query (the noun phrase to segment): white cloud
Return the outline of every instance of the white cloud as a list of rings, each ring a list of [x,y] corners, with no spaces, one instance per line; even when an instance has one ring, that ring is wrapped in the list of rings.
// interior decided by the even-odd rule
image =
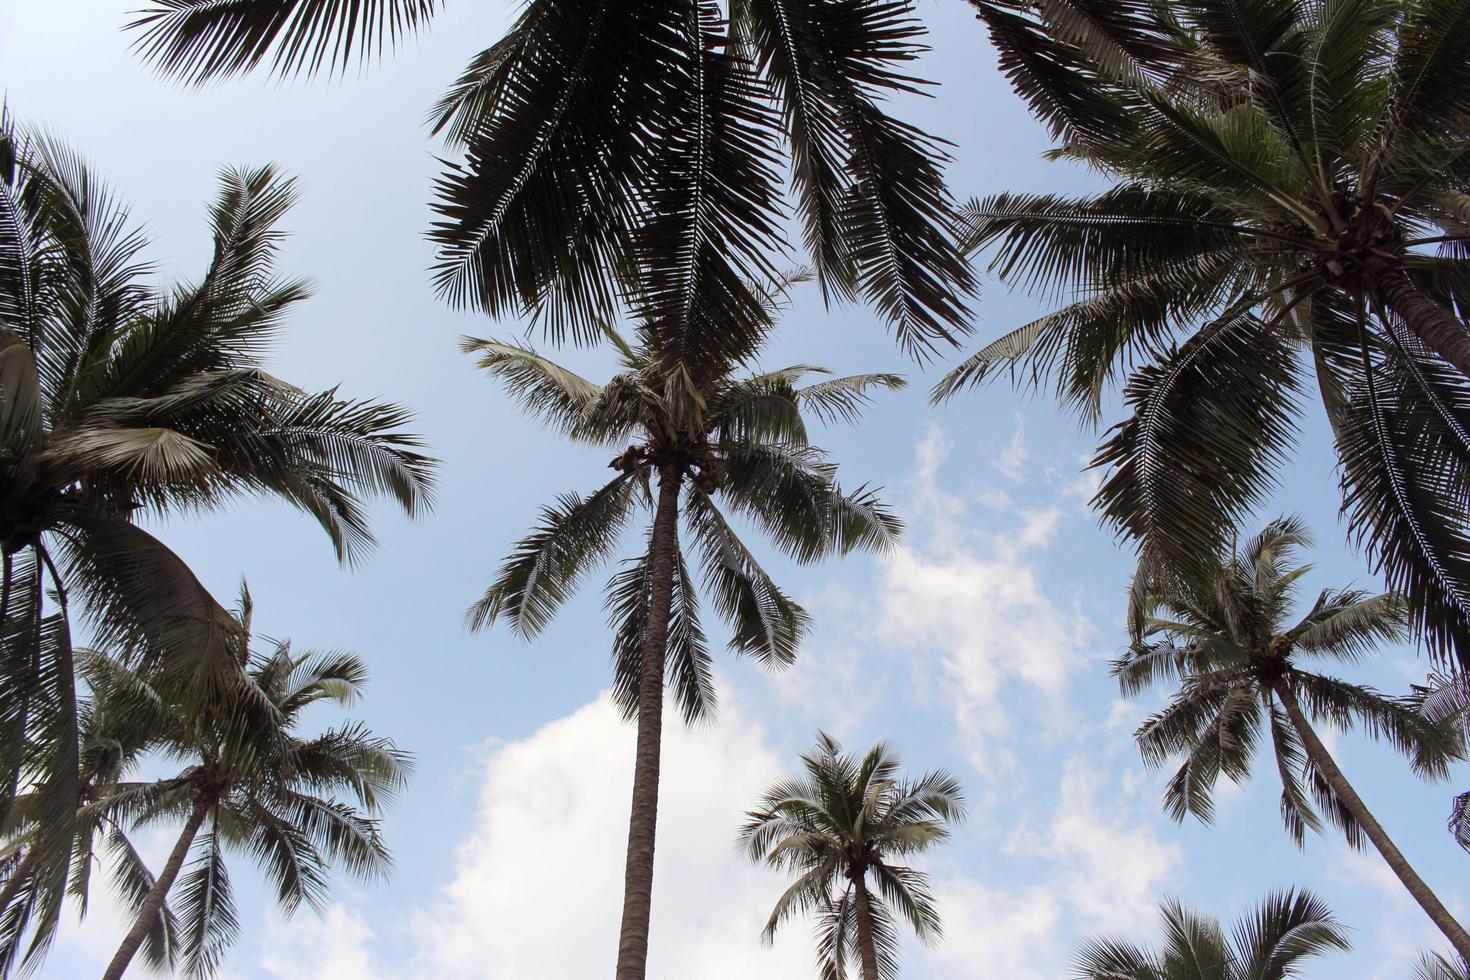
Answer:
[[[1181,848],[1158,839],[1158,817],[1136,799],[1132,788],[1096,772],[1083,757],[1070,757],[1060,777],[1057,807],[1050,820],[1033,827],[1023,816],[1005,850],[1025,867],[1024,875],[995,874],[986,879],[1008,883],[1010,887],[984,883],[973,875],[951,873],[935,881],[946,927],[945,944],[921,955],[931,963],[955,968],[943,976],[991,976],[1017,980],[1048,980],[1065,974],[1076,938],[1092,934],[1122,931],[1138,934],[1140,924],[1154,922],[1159,890],[1182,863]]]
[[[936,881],[935,892],[944,917],[945,937],[942,944],[921,954],[922,958],[954,977],[1003,977],[1007,980],[1055,980],[1064,951],[1058,949],[1056,939],[1065,911],[1053,891],[1035,886],[1016,891],[993,888],[961,876]]]
[[[1066,762],[1060,785],[1060,799],[1051,823],[1040,835],[1022,835],[1017,844],[1019,851],[1048,859],[1056,865],[1049,891],[1065,896],[1075,914],[1081,917],[1089,929],[1108,930],[1133,927],[1141,920],[1152,920],[1160,886],[1182,861],[1182,849],[1176,844],[1163,843],[1156,832],[1158,817],[1138,806],[1122,781],[1107,776],[1082,757],[1073,756]]]
[[[933,651],[949,683],[943,686],[957,721],[959,738],[977,769],[989,775],[1009,770],[1015,755],[1001,744],[1013,721],[1010,705],[1017,692],[1003,689],[1016,682],[1046,702],[1046,724],[1053,729],[1064,720],[1063,704],[1069,675],[1085,662],[1081,648],[1091,628],[1081,613],[1056,607],[1037,580],[1035,556],[1052,541],[1062,513],[1055,507],[1011,512],[1012,530],[980,535],[961,526],[964,504],[939,486],[938,471],[950,448],[936,427],[918,446],[913,495],[933,532],[927,544],[901,547],[885,561],[876,635],[890,646],[907,651]],[[933,662],[922,657],[914,658],[916,672],[927,674]]]
[[[1016,428],[1008,445],[992,462],[993,467],[1008,480],[1019,482],[1026,476],[1026,463],[1030,456],[1026,443],[1024,426],[1018,417]]]
[[[494,747],[485,766],[476,830],[458,851],[458,873],[416,927],[421,953],[415,976],[548,980],[604,974],[615,949],[619,921],[634,733],[604,697],[569,716],[550,723],[526,739]],[[753,976],[800,976],[810,972],[811,957],[804,925],[795,922],[772,950],[761,947],[758,937],[765,917],[785,883],[734,852],[734,838],[741,815],[788,766],[767,748],[761,729],[727,700],[716,725],[691,731],[670,717],[665,730],[658,850],[649,977],[743,980]]]
[[[375,968],[374,959],[369,949],[375,935],[359,913],[340,904],[332,904],[321,918],[308,913],[285,922],[272,915],[265,929],[261,945],[260,966],[267,976],[295,980],[377,980],[388,976]]]

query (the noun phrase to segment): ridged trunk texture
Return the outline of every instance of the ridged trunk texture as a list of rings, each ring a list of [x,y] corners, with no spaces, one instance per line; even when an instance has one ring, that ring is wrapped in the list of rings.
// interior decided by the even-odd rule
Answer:
[[[651,540],[651,584],[650,607],[641,656],[634,777],[625,872],[625,890],[615,980],[644,980],[646,969],[659,790],[664,673],[676,551],[678,547],[678,498],[683,476],[673,465],[660,468],[659,493]]]
[[[1408,278],[1401,274],[1393,274],[1386,277],[1377,290],[1386,307],[1401,318],[1410,331],[1444,360],[1455,367],[1465,377],[1470,379],[1470,330],[1460,321],[1445,311],[1431,298],[1423,294]]]
[[[854,897],[859,951],[862,973],[862,980],[880,980],[873,931],[873,914],[870,900],[864,877],[860,875],[854,879]]]
[[[168,859],[145,899],[133,924],[103,975],[102,980],[120,980],[134,956],[146,938],[153,922],[160,912],[167,894],[177,877],[194,839],[206,816],[211,804],[202,793],[197,800],[188,820]]]
[[[1470,963],[1470,934],[1458,923],[1405,858],[1353,788],[1311,726],[1287,680],[1276,681],[1273,687],[1312,762],[1322,774],[1337,797],[1349,811],[1402,884],[1454,946],[1461,958]]]

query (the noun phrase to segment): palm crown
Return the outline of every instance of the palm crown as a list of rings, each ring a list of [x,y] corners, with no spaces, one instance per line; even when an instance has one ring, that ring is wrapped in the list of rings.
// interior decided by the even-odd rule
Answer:
[[[469,617],[477,629],[504,617],[522,637],[536,636],[586,575],[613,553],[639,502],[652,505],[658,486],[680,494],[685,536],[697,546],[705,588],[731,629],[731,648],[776,668],[792,662],[807,624],[806,613],[776,585],[728,520],[725,509],[751,521],[789,556],[802,564],[855,549],[886,549],[902,526],[867,486],[844,493],[836,482],[836,467],[808,439],[806,418],[849,422],[857,417],[873,388],[899,389],[903,380],[892,374],[869,374],[802,382],[823,369],[798,365],[752,375],[737,375],[737,362],[707,363],[696,376],[680,370],[672,378],[656,355],[658,336],[645,321],[634,348],[609,328],[623,371],[599,386],[526,348],[498,341],[467,339],[464,346],[526,409],[573,441],[621,449],[609,465],[618,475],[586,497],[568,493],[543,510],[536,530],[520,542]],[[699,591],[681,551],[675,558],[667,668],[677,701],[687,718],[700,717],[714,706],[710,664],[699,612]],[[615,699],[630,716],[637,704],[642,645],[650,608],[654,553],[651,548],[615,574],[608,589],[607,606],[615,632]]]
[[[437,183],[436,282],[443,296],[499,315],[534,309],[557,337],[568,331],[590,338],[622,297],[650,277],[661,281],[657,313],[696,341],[716,339],[691,319],[693,294],[704,308],[723,310],[725,333],[758,331],[758,296],[746,283],[768,277],[787,215],[778,170],[788,161],[809,250],[828,288],[839,297],[862,292],[890,322],[904,346],[919,354],[968,330],[964,299],[973,287],[970,273],[953,240],[951,208],[942,173],[945,143],[890,115],[885,100],[926,87],[907,70],[923,50],[923,28],[906,0],[737,0],[725,10],[708,0],[649,0],[611,5],[591,0],[533,0],[499,41],[475,56],[430,114],[430,122],[466,160],[449,167]],[[264,66],[283,74],[335,70],[422,26],[439,5],[435,0],[385,0],[348,4],[327,0],[161,0],[134,20],[142,55],[171,76],[198,82]]]
[[[1157,953],[1125,940],[1104,937],[1090,941],[1075,957],[1072,975],[1079,980],[1282,980],[1298,975],[1303,960],[1334,950],[1348,950],[1347,935],[1323,901],[1309,892],[1290,890],[1268,896],[1248,916],[1242,917],[1227,937],[1218,919],[1199,914],[1175,900],[1166,900],[1160,908],[1165,944]]]
[[[1470,9],[1457,0],[1189,0],[1179,4],[1066,2],[1009,4],[975,0],[1017,88],[1062,142],[1057,154],[1086,162],[1116,182],[1102,194],[1080,197],[1003,194],[970,204],[965,215],[968,245],[994,248],[992,268],[1004,277],[1082,295],[1075,301],[995,341],[958,367],[937,390],[947,395],[1011,365],[1033,382],[1049,375],[1063,399],[1094,415],[1109,381],[1131,369],[1124,395],[1131,416],[1114,428],[1095,459],[1109,470],[1095,501],[1120,532],[1179,561],[1219,550],[1232,526],[1269,492],[1292,441],[1310,368],[1336,441],[1349,528],[1401,593],[1433,649],[1470,663],[1470,538],[1458,503],[1470,482],[1470,450],[1462,417],[1470,400],[1470,158],[1462,135],[1470,125]]]
[[[189,975],[210,976],[236,934],[238,921],[224,854],[230,848],[250,854],[274,886],[278,904],[288,916],[304,902],[320,912],[324,907],[330,865],[336,863],[360,878],[381,875],[391,863],[375,816],[401,787],[411,767],[407,755],[358,723],[343,723],[309,739],[299,733],[305,711],[320,702],[350,707],[359,697],[368,672],[359,657],[343,652],[295,653],[287,641],[274,641],[267,651],[251,651],[250,594],[242,590],[236,681],[229,699],[217,707],[176,701],[142,675],[115,661],[108,665],[115,702],[152,719],[152,748],[186,764],[178,774],[158,781],[117,786],[86,807],[90,816],[137,826],[178,821],[185,825],[170,861],[147,892],[132,895],[138,916],[107,976],[119,976],[147,933],[166,922],[174,939],[172,948]],[[163,903],[180,871],[179,894],[171,909]],[[186,868],[182,863],[191,851],[196,856]]]
[[[864,980],[876,980],[869,967],[886,979],[898,976],[895,916],[903,918],[922,941],[934,941],[942,934],[939,912],[931,896],[926,875],[902,862],[948,839],[949,826],[964,819],[965,809],[959,784],[944,771],[932,771],[912,781],[899,776],[900,761],[888,746],[879,743],[860,758],[842,753],[839,743],[821,732],[815,749],[801,758],[807,775],[771,787],[739,833],[748,857],[798,876],[776,903],[762,935],[769,942],[782,922],[794,915],[815,911],[821,917],[817,933],[819,965],[825,980],[841,980],[850,959],[862,961]],[[876,893],[868,891],[868,876],[877,883]]]
[[[1278,519],[1236,554],[1214,557],[1205,572],[1198,563],[1185,571],[1145,563],[1135,578],[1130,619],[1133,645],[1113,667],[1125,693],[1132,694],[1161,681],[1177,678],[1180,687],[1166,708],[1148,718],[1135,734],[1146,761],[1157,766],[1181,754],[1184,761],[1165,788],[1164,806],[1177,821],[1190,813],[1208,822],[1213,813],[1213,788],[1222,774],[1238,782],[1247,778],[1265,729],[1282,786],[1280,812],[1288,832],[1300,847],[1307,829],[1322,830],[1319,808],[1354,847],[1370,841],[1411,894],[1462,954],[1470,957],[1470,937],[1411,866],[1355,790],[1315,731],[1314,722],[1346,728],[1358,725],[1408,757],[1415,772],[1424,778],[1444,779],[1450,760],[1464,755],[1464,734],[1453,724],[1431,722],[1419,713],[1417,699],[1385,696],[1373,689],[1305,669],[1303,661],[1316,658],[1352,663],[1370,654],[1378,643],[1404,639],[1406,626],[1402,600],[1393,593],[1371,595],[1354,590],[1323,590],[1301,621],[1288,620],[1295,584],[1311,566],[1293,564],[1296,552],[1309,538],[1295,519]],[[1319,807],[1314,808],[1302,783],[1304,777]]]
[[[1165,807],[1176,820],[1190,814],[1209,821],[1213,812],[1213,787],[1222,774],[1236,780],[1246,779],[1265,730],[1283,783],[1281,814],[1289,834],[1301,845],[1306,829],[1321,830],[1321,822],[1297,773],[1303,773],[1328,816],[1354,844],[1361,844],[1361,828],[1307,755],[1281,701],[1287,693],[1301,701],[1316,721],[1347,727],[1357,724],[1408,756],[1417,774],[1442,779],[1461,745],[1451,728],[1426,721],[1409,698],[1396,698],[1306,668],[1304,661],[1322,659],[1351,664],[1369,655],[1379,643],[1403,641],[1405,628],[1402,601],[1393,593],[1374,595],[1355,590],[1323,590],[1301,621],[1289,622],[1295,584],[1311,567],[1293,563],[1294,553],[1310,539],[1294,518],[1272,522],[1238,554],[1221,561],[1211,578],[1151,574],[1145,568],[1135,581],[1132,648],[1112,666],[1124,692],[1130,695],[1175,678],[1181,685],[1168,706],[1145,721],[1136,734],[1146,760],[1159,765],[1182,752],[1186,757],[1165,791]]]

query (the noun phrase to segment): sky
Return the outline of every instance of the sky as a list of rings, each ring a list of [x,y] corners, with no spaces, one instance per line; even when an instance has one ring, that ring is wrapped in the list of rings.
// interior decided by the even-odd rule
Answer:
[[[284,83],[253,76],[190,92],[160,81],[130,55],[121,27],[138,0],[0,1],[0,89],[16,117],[52,130],[78,148],[147,229],[163,282],[200,276],[210,253],[205,214],[219,167],[273,161],[302,181],[280,267],[318,284],[281,336],[269,369],[298,385],[405,402],[442,465],[436,509],[414,522],[386,506],[374,510],[381,547],[357,568],[342,568],[313,522],[279,502],[257,501],[155,528],[222,599],[249,580],[258,631],[307,648],[354,649],[372,667],[367,696],[351,714],[416,754],[417,773],[383,824],[397,867],[386,883],[336,877],[329,908],[281,920],[245,855],[232,859],[243,930],[221,976],[254,980],[550,979],[608,974],[616,947],[633,739],[605,696],[611,668],[596,578],[533,646],[499,629],[471,635],[462,616],[543,502],[605,480],[606,454],[567,446],[526,420],[456,347],[461,334],[519,338],[526,326],[451,311],[432,296],[424,231],[437,148],[422,122],[425,111],[471,56],[501,36],[513,4],[451,0],[428,30],[382,61],[337,79]],[[793,921],[767,949],[758,934],[785,881],[735,853],[735,830],[767,785],[792,771],[820,728],[857,751],[886,738],[913,772],[946,767],[966,786],[971,819],[926,860],[947,928],[940,945],[903,948],[906,978],[1060,978],[1077,943],[1102,931],[1153,941],[1159,900],[1172,895],[1228,921],[1272,889],[1303,885],[1325,897],[1350,929],[1354,951],[1315,961],[1307,977],[1397,978],[1438,935],[1376,856],[1323,836],[1296,850],[1281,829],[1269,760],[1246,786],[1223,785],[1214,826],[1169,821],[1157,802],[1166,774],[1144,768],[1129,734],[1162,697],[1122,701],[1106,665],[1120,650],[1129,558],[1087,508],[1097,476],[1084,467],[1097,435],[1047,400],[998,385],[931,408],[925,395],[944,367],[906,362],[876,316],[857,305],[829,310],[813,286],[798,294],[762,367],[816,362],[841,373],[900,370],[911,388],[882,398],[859,428],[822,432],[847,484],[880,484],[909,527],[896,553],[798,569],[761,547],[766,564],[815,617],[797,666],[776,676],[728,654],[719,660],[720,713],[705,727],[667,723],[649,980],[812,977],[810,928]],[[902,112],[955,144],[950,184],[959,199],[1003,191],[1079,192],[1096,178],[1040,158],[1049,141],[1009,90],[979,25],[959,0],[921,0],[933,50],[919,66],[940,87]],[[1442,830],[1451,798],[1470,778],[1461,766],[1449,784],[1423,785],[1386,748],[1334,731],[1325,740],[1402,850],[1458,916],[1470,915],[1469,859]],[[1310,414],[1282,490],[1258,518],[1299,512],[1319,537],[1306,594],[1326,585],[1378,585],[1346,541],[1326,425]],[[95,976],[125,931],[125,919],[100,890],[84,923],[69,917],[42,976]],[[974,344],[1029,320],[1046,306],[983,275]],[[1430,664],[1408,647],[1354,670],[1352,678],[1402,693]],[[557,356],[592,377],[611,368],[606,351],[566,350]],[[159,865],[172,840],[164,827],[141,836],[144,853]]]

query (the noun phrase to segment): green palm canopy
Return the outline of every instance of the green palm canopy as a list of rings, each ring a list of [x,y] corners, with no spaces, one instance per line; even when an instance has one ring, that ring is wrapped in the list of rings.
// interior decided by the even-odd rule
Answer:
[[[1345,929],[1338,923],[1325,903],[1307,890],[1288,890],[1268,896],[1238,921],[1228,936],[1217,918],[1203,915],[1171,899],[1160,906],[1164,943],[1160,951],[1147,950],[1130,941],[1108,937],[1091,940],[1075,957],[1071,975],[1078,980],[1284,980],[1301,975],[1303,961],[1336,950],[1350,949]]]
[[[900,760],[887,745],[879,743],[860,758],[842,753],[840,744],[822,732],[814,749],[801,757],[807,775],[771,786],[740,832],[740,841],[749,858],[797,876],[775,904],[762,936],[769,943],[780,925],[795,914],[816,913],[818,961],[822,980],[844,980],[850,960],[859,962],[862,980],[893,980],[899,975],[897,920],[905,920],[922,942],[936,942],[942,934],[941,920],[925,874],[904,862],[949,839],[949,827],[965,819],[965,807],[958,781],[938,769],[911,781],[900,775]]]
[[[596,339],[598,321],[612,316],[641,270],[657,269],[667,287],[644,312],[678,321],[692,292],[725,311],[722,333],[758,332],[758,295],[746,283],[769,278],[790,211],[779,174],[788,165],[806,246],[830,295],[863,295],[884,316],[907,351],[922,355],[966,332],[972,276],[954,241],[951,202],[942,177],[946,143],[889,114],[890,99],[928,88],[911,72],[925,33],[908,0],[739,0],[724,6],[705,0],[530,0],[505,35],[476,55],[429,113],[429,122],[462,161],[448,164],[435,189],[436,286],[445,299],[497,315],[536,311],[553,335]],[[441,5],[434,0],[156,0],[132,21],[141,55],[168,76],[197,83],[261,67],[282,75],[337,71],[421,28]]]
[[[96,644],[163,671],[170,684],[204,701],[229,692],[234,622],[174,553],[135,521],[221,508],[245,494],[275,495],[316,517],[345,561],[373,543],[363,506],[368,497],[385,494],[413,513],[428,505],[432,465],[401,427],[410,416],[398,406],[302,390],[265,372],[263,360],[285,318],[308,294],[307,283],[277,274],[278,225],[295,198],[293,184],[270,167],[222,172],[219,197],[208,212],[214,253],[203,277],[193,282],[159,287],[142,255],[146,242],[123,208],[73,151],[46,135],[18,130],[6,119],[0,127],[0,577],[0,826],[22,789],[51,856],[70,852],[82,767],[70,606],[80,602]],[[65,859],[46,864],[48,894],[59,894],[67,876]]]
[[[1111,382],[1125,375],[1126,418],[1111,429],[1093,462],[1107,471],[1095,503],[1120,534],[1175,561],[1214,553],[1230,539],[1231,527],[1274,489],[1309,398],[1319,401],[1333,431],[1349,531],[1402,595],[1431,650],[1470,666],[1470,536],[1463,505],[1470,482],[1470,129],[1470,5],[1462,0],[1189,0],[1168,4],[1087,0],[1024,4],[973,0],[1017,90],[1059,140],[1058,156],[1086,163],[1113,182],[1105,192],[1086,196],[1003,194],[972,202],[965,210],[966,244],[990,251],[993,272],[1071,302],[985,346],[942,380],[937,396],[950,395],[1008,368],[1027,384],[1052,385],[1061,399],[1093,419]]]
[[[1470,937],[1418,875],[1349,782],[1314,729],[1323,722],[1341,730],[1358,727],[1406,756],[1417,776],[1445,779],[1450,761],[1464,756],[1464,735],[1454,723],[1432,723],[1419,712],[1417,698],[1396,698],[1309,668],[1311,660],[1352,664],[1372,654],[1376,646],[1406,639],[1405,606],[1397,594],[1328,589],[1321,592],[1301,620],[1290,619],[1296,584],[1311,568],[1294,560],[1309,538],[1295,519],[1278,519],[1235,554],[1216,557],[1208,574],[1194,565],[1185,573],[1146,564],[1135,577],[1130,614],[1131,647],[1112,667],[1126,696],[1172,680],[1179,685],[1167,706],[1144,721],[1135,734],[1145,761],[1156,767],[1183,758],[1164,792],[1164,808],[1177,821],[1191,814],[1208,823],[1213,815],[1213,789],[1222,775],[1238,783],[1247,779],[1260,751],[1270,750],[1282,786],[1281,815],[1289,835],[1301,847],[1307,829],[1321,832],[1325,815],[1355,848],[1371,842],[1411,895],[1464,956],[1470,956]]]

